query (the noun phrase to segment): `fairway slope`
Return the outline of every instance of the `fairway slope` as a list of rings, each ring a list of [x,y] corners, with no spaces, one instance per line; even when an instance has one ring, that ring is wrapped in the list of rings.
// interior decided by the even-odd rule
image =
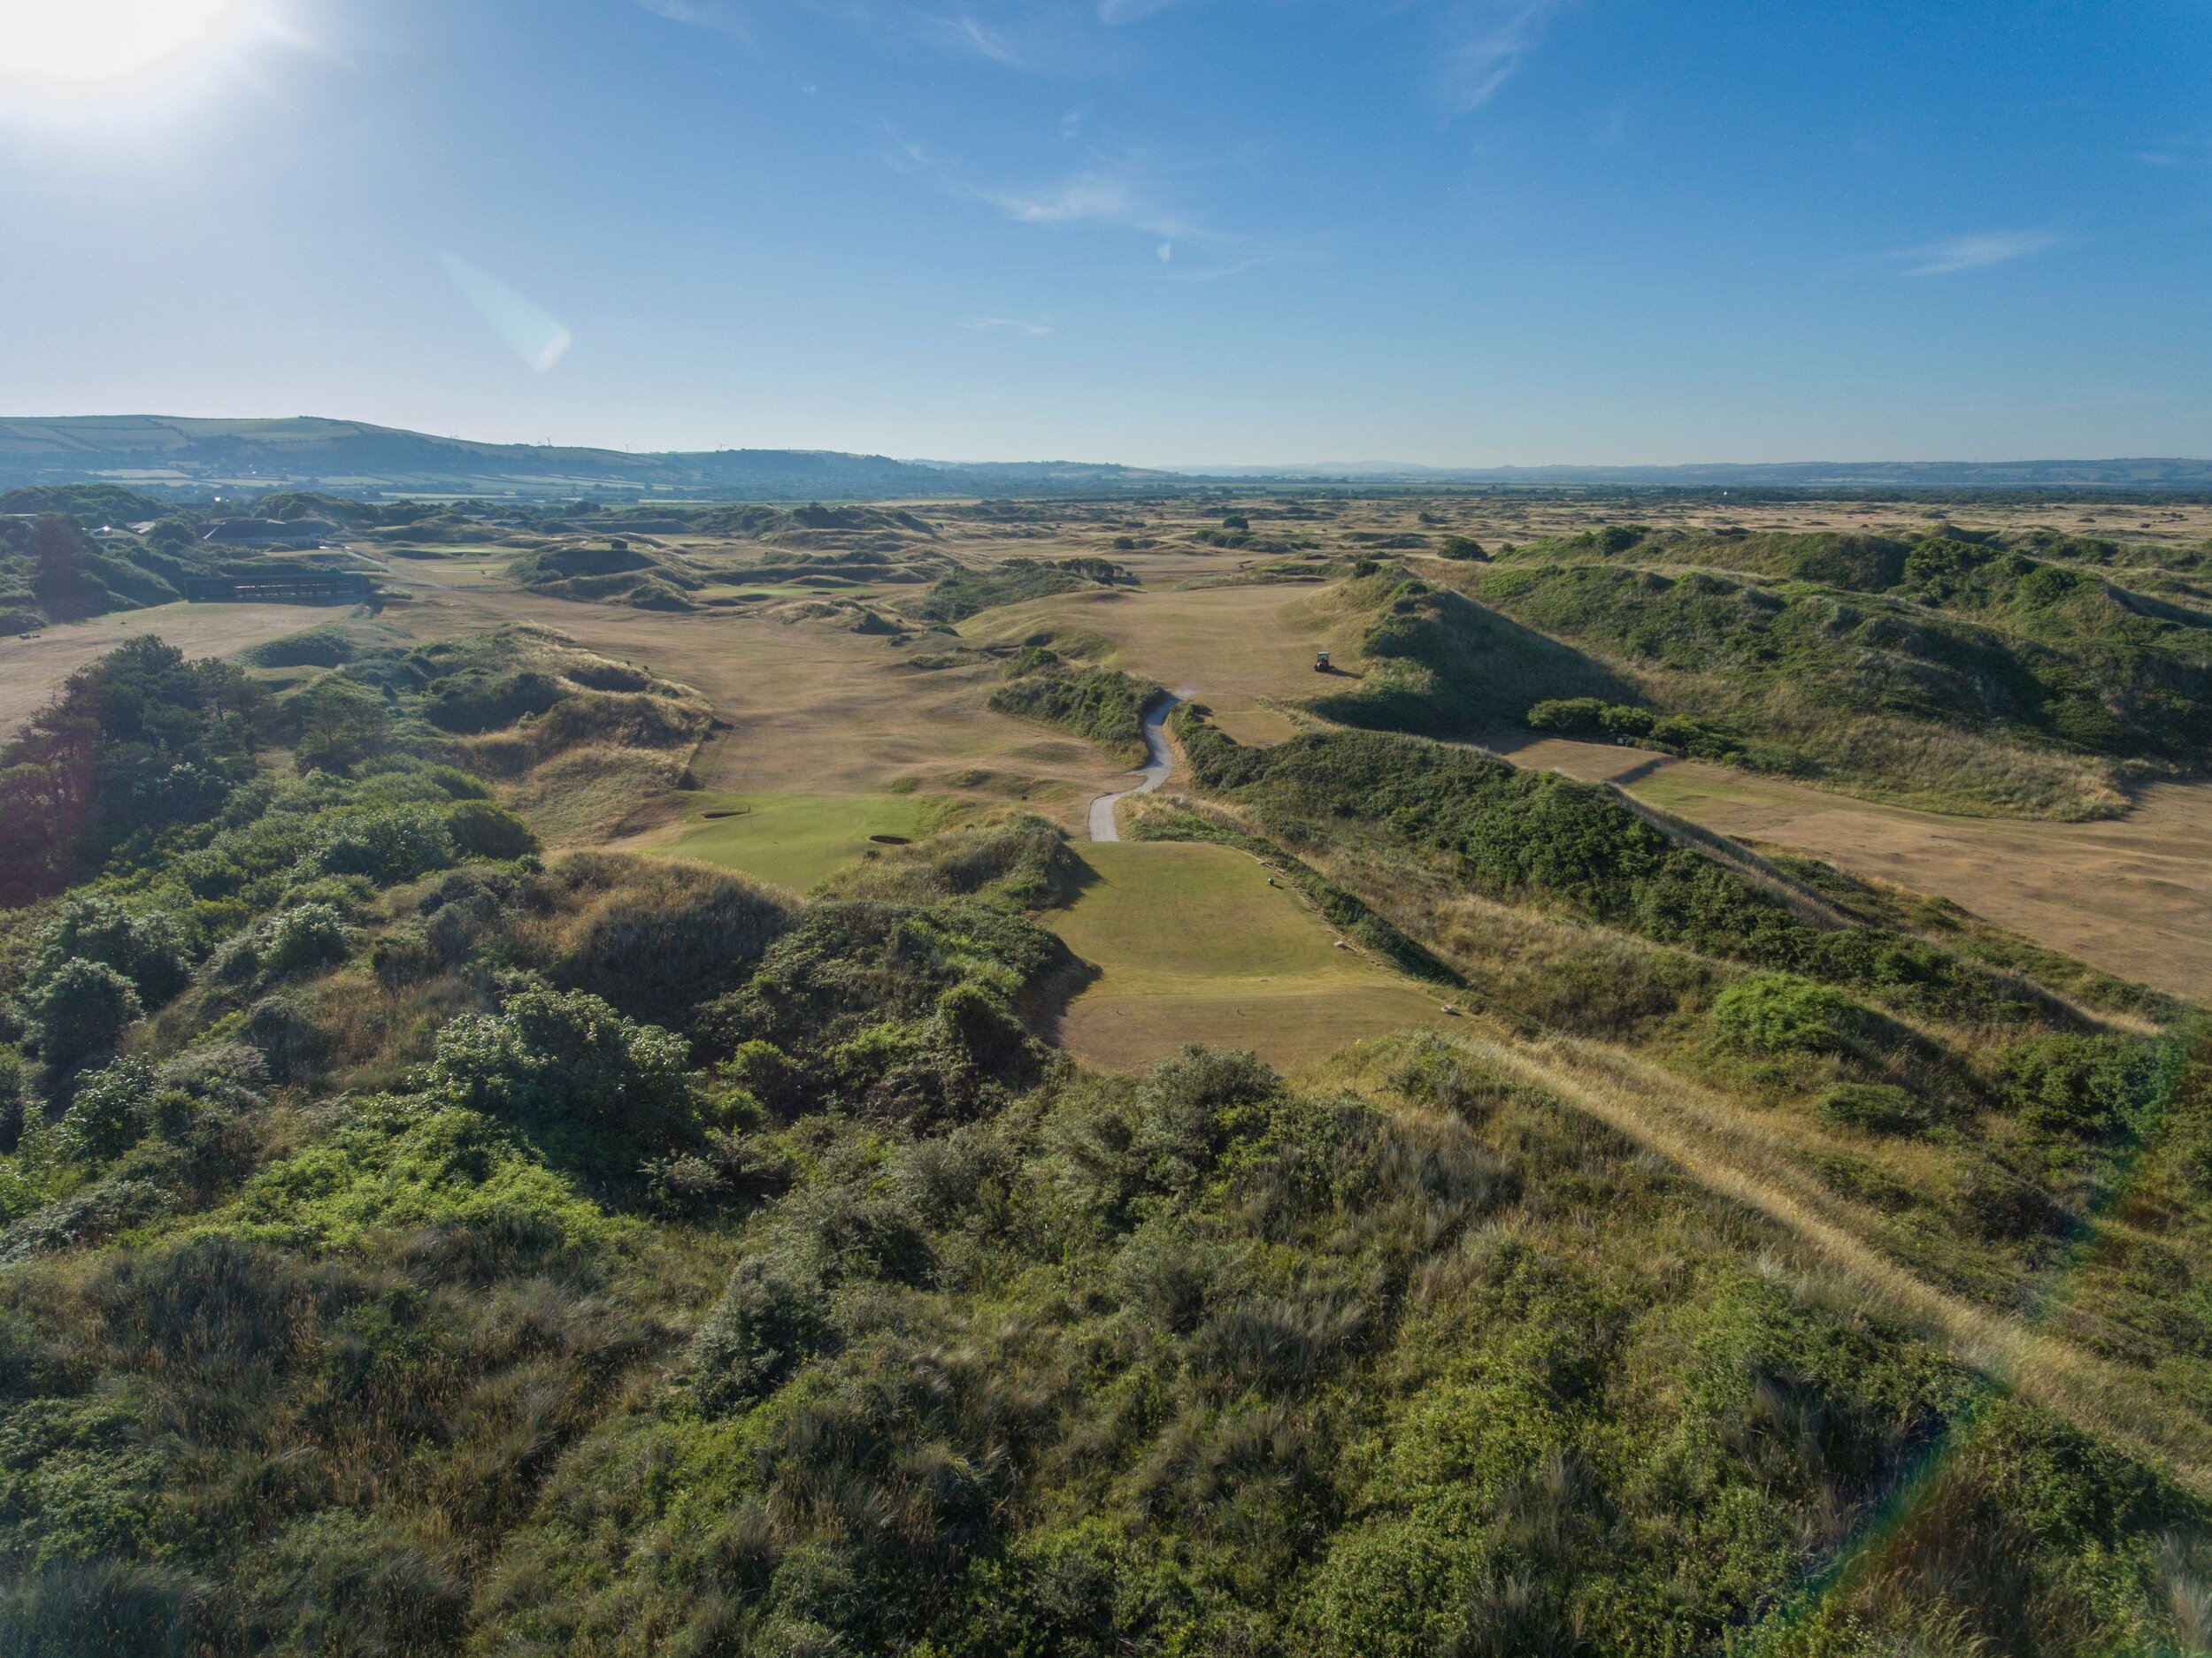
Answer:
[[[1133,1070],[1173,1053],[1187,1041],[1253,1049],[1271,1063],[1287,1067],[1312,1062],[1359,1038],[1447,1022],[1435,995],[1376,965],[1348,945],[1252,858],[1226,848],[1187,843],[1121,842],[1085,845],[1079,854],[1096,877],[1071,908],[1047,922],[1100,975],[1071,1001],[1060,1019],[1057,1038],[1070,1053],[1107,1070]]]

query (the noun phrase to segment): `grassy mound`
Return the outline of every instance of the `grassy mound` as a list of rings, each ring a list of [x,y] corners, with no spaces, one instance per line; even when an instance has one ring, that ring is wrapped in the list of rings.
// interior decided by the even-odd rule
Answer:
[[[1016,557],[982,570],[957,568],[931,585],[927,590],[904,603],[907,612],[922,621],[956,624],[985,610],[1091,587],[1110,587],[1133,583],[1133,578],[1102,558],[1085,557],[1057,560]]]
[[[534,592],[570,600],[621,603],[649,610],[679,610],[693,608],[687,594],[704,585],[703,579],[670,560],[648,555],[618,537],[605,546],[560,545],[518,559],[510,572],[513,579]]]
[[[1141,725],[1145,710],[1165,693],[1157,683],[1096,665],[1079,667],[1065,662],[1049,649],[1031,647],[1018,653],[1006,665],[1004,682],[992,691],[988,704],[994,710],[1057,726],[1087,737],[1136,764],[1146,757]]]

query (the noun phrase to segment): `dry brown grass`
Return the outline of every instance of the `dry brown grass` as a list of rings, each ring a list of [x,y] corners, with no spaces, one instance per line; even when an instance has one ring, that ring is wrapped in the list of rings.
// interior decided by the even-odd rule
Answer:
[[[2129,816],[2115,821],[2063,824],[1966,818],[1855,800],[1727,768],[1596,744],[1549,738],[1527,743],[1509,756],[1517,763],[1595,780],[1617,779],[1638,798],[1720,833],[1799,850],[1863,876],[1950,900],[1993,923],[2111,972],[2197,1001],[2212,1000],[2212,784],[2161,783],[2142,787]]]
[[[153,633],[193,656],[227,656],[275,638],[311,629],[349,613],[337,608],[267,604],[194,604],[179,603],[47,627],[30,640],[0,636],[0,740],[4,740],[50,698],[68,675],[133,637]]]

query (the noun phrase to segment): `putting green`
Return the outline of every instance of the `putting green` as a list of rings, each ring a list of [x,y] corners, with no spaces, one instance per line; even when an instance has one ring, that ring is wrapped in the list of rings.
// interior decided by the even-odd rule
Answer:
[[[854,795],[761,794],[703,796],[691,825],[676,840],[655,849],[655,853],[715,864],[796,891],[804,891],[862,856],[878,834],[915,838],[927,802],[922,795],[872,794]]]
[[[1068,1051],[1101,1068],[1126,1070],[1147,1064],[1192,1041],[1251,1049],[1284,1068],[1320,1059],[1354,1040],[1407,1028],[1448,1023],[1439,996],[1336,944],[1333,930],[1246,854],[1203,844],[1126,842],[1083,846],[1079,852],[1096,877],[1070,910],[1045,918],[1076,954],[1099,969],[1099,977],[1071,1001],[1061,1018],[1058,1037]]]

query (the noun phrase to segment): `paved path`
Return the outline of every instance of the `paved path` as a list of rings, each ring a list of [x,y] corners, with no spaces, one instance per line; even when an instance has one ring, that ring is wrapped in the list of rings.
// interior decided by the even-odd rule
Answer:
[[[1142,733],[1149,759],[1138,773],[1143,780],[1135,787],[1096,797],[1091,804],[1089,817],[1089,838],[1095,842],[1116,842],[1120,840],[1114,813],[1119,801],[1130,795],[1155,792],[1166,779],[1172,769],[1172,752],[1164,735],[1164,723],[1173,709],[1188,696],[1187,691],[1166,695],[1142,720]]]

